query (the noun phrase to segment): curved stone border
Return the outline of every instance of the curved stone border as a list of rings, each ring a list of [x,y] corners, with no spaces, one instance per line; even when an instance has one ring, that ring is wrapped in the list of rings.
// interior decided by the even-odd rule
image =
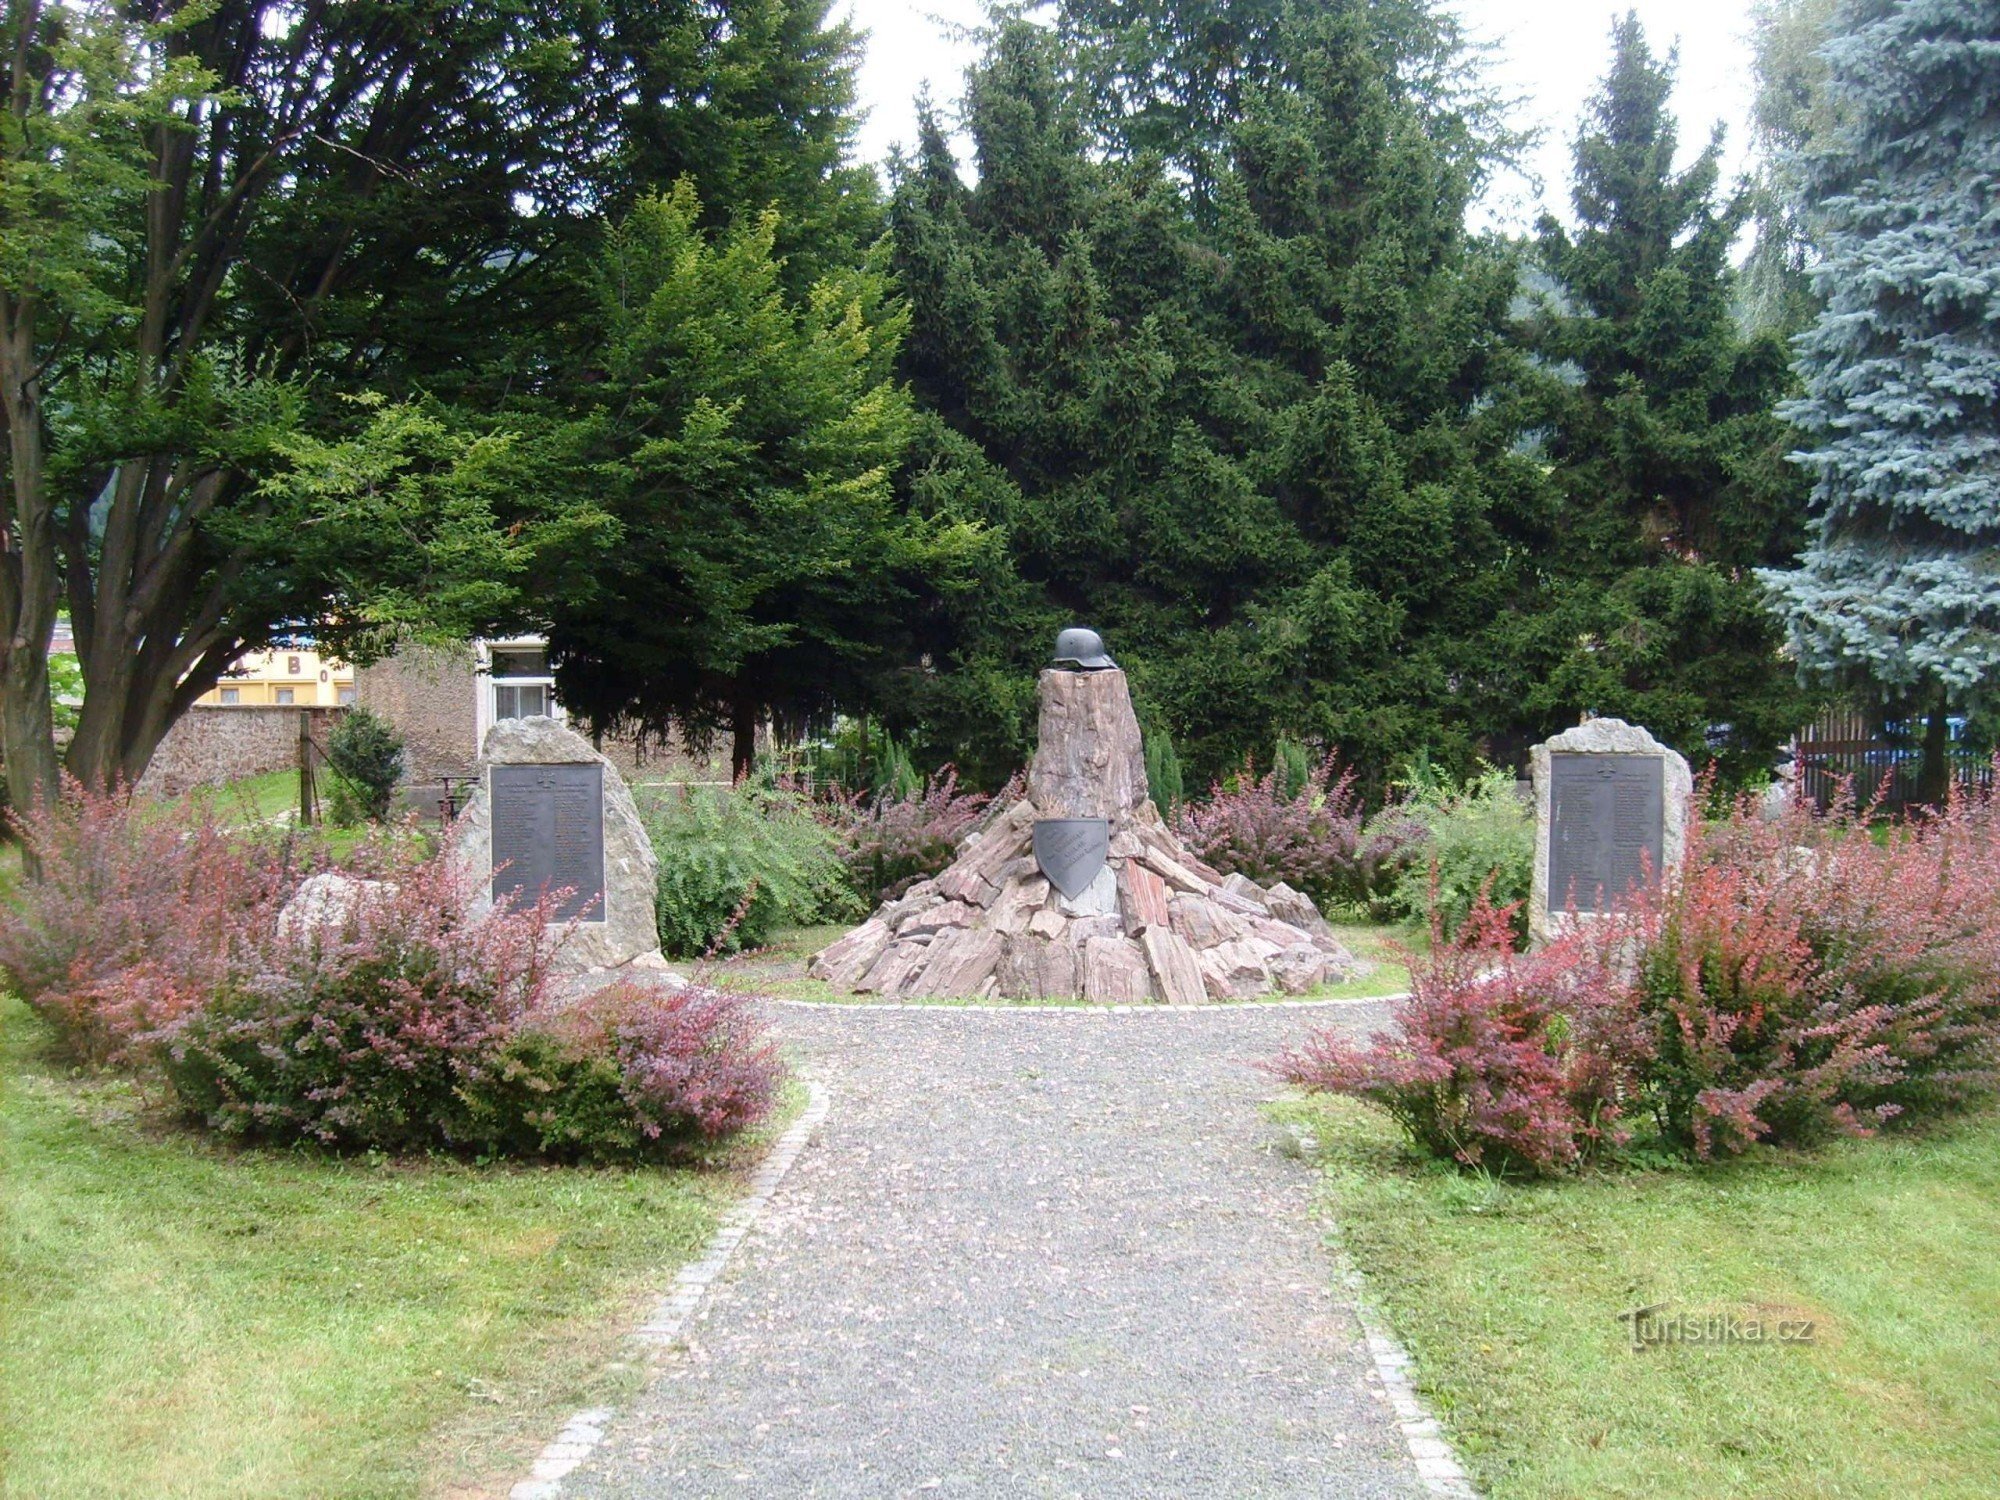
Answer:
[[[1427,1492],[1453,1500],[1479,1500],[1477,1492],[1435,1418],[1428,1412],[1409,1377],[1410,1357],[1377,1314],[1367,1295],[1365,1278],[1348,1253],[1337,1221],[1328,1216],[1326,1244],[1336,1262],[1337,1279],[1349,1294],[1348,1303],[1362,1329],[1381,1392],[1392,1408],[1400,1431]],[[1316,1157],[1319,1142],[1311,1133],[1295,1125],[1291,1129],[1303,1158]]]
[[[1409,991],[1378,995],[1314,999],[1250,1000],[1177,1005],[1164,1002],[1102,1004],[1033,1002],[995,1003],[946,1000],[889,1002],[816,1000],[791,997],[756,997],[769,1004],[803,1008],[860,1012],[875,1011],[1024,1014],[1031,1013],[1077,1016],[1098,1016],[1136,1014],[1181,1015],[1193,1013],[1257,1013],[1278,1009],[1334,1008],[1387,1003],[1408,998]]]
[[[776,1190],[815,1130],[826,1118],[830,1103],[828,1091],[815,1080],[803,1079],[808,1090],[808,1106],[777,1141],[751,1178],[750,1191],[724,1217],[700,1258],[680,1268],[670,1291],[631,1334],[636,1342],[656,1348],[671,1344],[740,1245],[766,1213]],[[561,1494],[562,1480],[596,1449],[614,1412],[606,1408],[591,1408],[576,1413],[535,1461],[528,1478],[511,1487],[509,1500],[555,1500]]]

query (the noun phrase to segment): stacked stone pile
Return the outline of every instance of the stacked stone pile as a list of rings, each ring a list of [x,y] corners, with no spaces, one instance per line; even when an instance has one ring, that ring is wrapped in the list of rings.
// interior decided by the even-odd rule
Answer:
[[[881,995],[1185,1003],[1304,991],[1361,971],[1308,898],[1281,883],[1267,890],[1239,875],[1224,877],[1192,855],[1167,827],[1149,799],[1140,735],[1123,672],[1045,670],[1040,681],[1040,739],[1025,798],[1007,808],[968,841],[947,871],[914,887],[814,958],[809,972],[841,989]],[[1037,820],[1093,818],[1109,822],[1108,856],[1087,886],[1066,897],[1041,870],[1032,843]]]

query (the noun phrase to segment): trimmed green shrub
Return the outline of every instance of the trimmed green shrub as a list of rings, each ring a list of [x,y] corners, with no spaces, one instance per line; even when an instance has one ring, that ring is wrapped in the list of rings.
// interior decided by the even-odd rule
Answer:
[[[810,803],[796,793],[744,783],[732,788],[688,786],[642,789],[639,807],[659,860],[656,912],[662,950],[683,959],[757,946],[778,926],[847,919],[861,914],[834,833],[817,818]]]
[[[330,732],[326,749],[327,761],[334,774],[330,814],[336,825],[347,827],[364,821],[383,822],[389,817],[402,772],[403,736],[386,721],[365,708],[355,707],[343,714]]]

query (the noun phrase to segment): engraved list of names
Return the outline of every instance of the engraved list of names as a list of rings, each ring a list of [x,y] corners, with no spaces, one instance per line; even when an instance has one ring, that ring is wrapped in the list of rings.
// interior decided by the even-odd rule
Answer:
[[[1664,848],[1663,761],[1657,754],[1557,753],[1551,759],[1549,907],[1554,912],[1573,902],[1576,912],[1607,912],[1633,887],[1660,874]]]
[[[567,891],[552,913],[553,920],[605,920],[603,785],[600,764],[554,764],[550,765],[498,765],[491,767],[493,898],[511,898],[517,906],[532,904],[546,891]]]

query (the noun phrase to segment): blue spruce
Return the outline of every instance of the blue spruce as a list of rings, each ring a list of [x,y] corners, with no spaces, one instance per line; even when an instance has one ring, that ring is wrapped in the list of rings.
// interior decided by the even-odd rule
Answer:
[[[1926,704],[1937,725],[1943,703],[1976,704],[2000,660],[2000,190],[2000,0],[1849,0],[1823,53],[1841,126],[1831,147],[1807,165],[1820,259],[1814,278],[1825,308],[1796,344],[1805,395],[1780,409],[1809,439],[1797,458],[1814,476],[1812,535],[1796,570],[1763,573],[1788,616],[1803,669],[1818,676],[1869,683],[1884,697]]]

